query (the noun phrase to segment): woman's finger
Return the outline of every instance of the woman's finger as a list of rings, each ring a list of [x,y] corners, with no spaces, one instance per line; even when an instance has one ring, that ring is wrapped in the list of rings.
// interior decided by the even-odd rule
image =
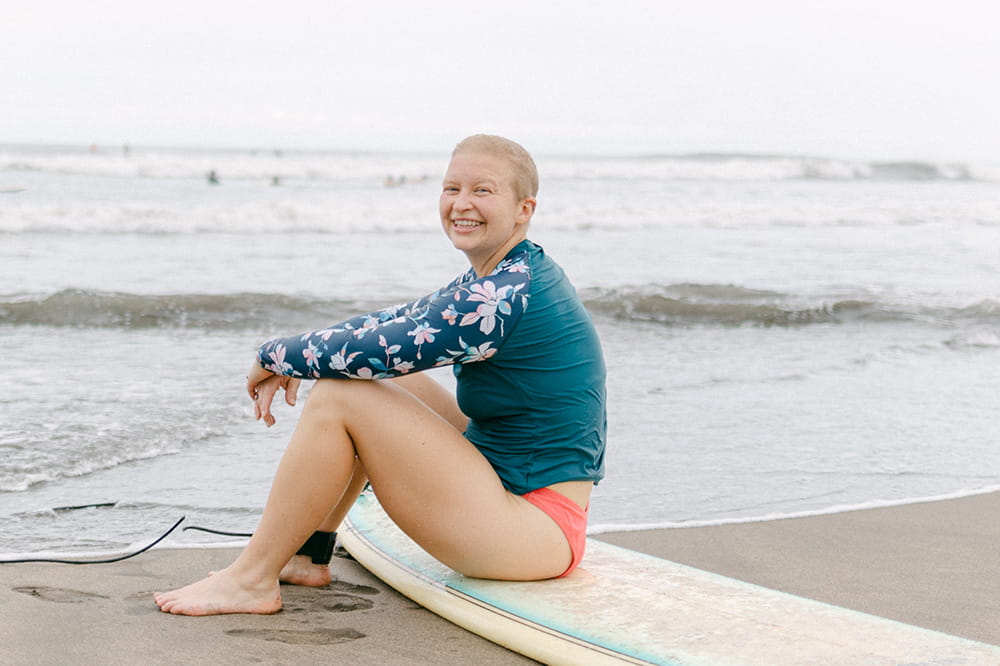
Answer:
[[[296,404],[298,389],[301,383],[301,380],[297,378],[289,378],[285,386],[285,400],[288,405],[293,406]]]
[[[258,386],[258,394],[256,398],[255,403],[266,425],[269,426],[273,424],[274,420],[270,410],[271,405],[275,391],[275,388],[272,386],[273,382],[265,381]]]

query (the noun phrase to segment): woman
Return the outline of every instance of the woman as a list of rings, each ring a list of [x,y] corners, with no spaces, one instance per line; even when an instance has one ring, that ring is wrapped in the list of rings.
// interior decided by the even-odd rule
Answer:
[[[257,417],[272,425],[271,402],[280,388],[292,404],[300,378],[317,379],[278,470],[258,529],[235,563],[196,584],[154,596],[161,610],[177,614],[270,613],[281,609],[279,579],[322,585],[291,558],[317,528],[337,525],[367,479],[387,514],[432,556],[467,576],[531,581],[569,574],[582,559],[590,492],[603,475],[605,429],[605,367],[594,326],[562,270],[526,235],[536,204],[538,177],[532,158],[520,145],[499,137],[476,135],[457,144],[445,176],[439,207],[445,235],[469,258],[471,269],[446,287],[411,303],[359,316],[329,328],[263,344],[246,383]],[[458,383],[455,397],[419,370],[451,364]]]

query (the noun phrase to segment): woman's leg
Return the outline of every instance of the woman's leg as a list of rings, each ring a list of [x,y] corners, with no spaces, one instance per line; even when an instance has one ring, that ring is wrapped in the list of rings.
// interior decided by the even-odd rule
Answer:
[[[404,388],[449,422],[459,433],[464,433],[468,423],[468,418],[460,409],[455,395],[426,373],[416,373],[393,379],[393,383]]]
[[[279,464],[260,523],[246,547],[231,565],[203,580],[171,592],[153,595],[162,611],[192,615],[228,613],[273,613],[281,609],[278,575],[282,568],[339,501],[351,479],[355,456],[350,446],[325,446],[326,437],[305,416],[300,421]]]
[[[330,404],[338,405],[352,417],[348,427],[357,451],[380,502],[394,521],[432,555],[466,575],[504,579],[539,579],[561,574],[569,564],[571,555],[563,532],[551,519],[527,501],[506,491],[490,464],[461,433],[468,420],[458,409],[453,396],[430,377],[416,375],[392,382],[368,382],[355,390],[341,382],[320,382]],[[452,419],[440,415],[439,397],[453,405]]]
[[[468,419],[459,408],[454,394],[424,372],[400,377],[392,381],[414,395],[430,408],[446,419],[459,432],[464,432]],[[283,568],[278,579],[285,583],[317,587],[329,585],[333,578],[328,565],[314,563],[309,556],[295,554]],[[315,530],[325,532],[336,532],[368,481],[362,464],[356,459],[350,485],[338,503]]]
[[[316,587],[328,586],[332,580],[332,575],[328,564],[314,563],[311,556],[296,554],[284,566],[279,575],[279,581],[284,583]],[[363,466],[359,460],[355,459],[351,479],[348,486],[340,500],[327,515],[319,526],[314,530],[325,532],[336,532],[367,483],[367,477]]]
[[[313,387],[299,423],[278,468],[261,522],[247,547],[230,567],[201,582],[155,597],[162,611],[194,615],[233,612],[274,612],[280,608],[279,571],[343,495],[349,483],[355,455],[361,460],[378,498],[393,520],[426,550],[446,564],[467,575],[509,579],[538,579],[560,575],[570,563],[570,549],[558,525],[529,502],[506,491],[488,462],[450,423],[403,387],[389,382],[321,380]]]

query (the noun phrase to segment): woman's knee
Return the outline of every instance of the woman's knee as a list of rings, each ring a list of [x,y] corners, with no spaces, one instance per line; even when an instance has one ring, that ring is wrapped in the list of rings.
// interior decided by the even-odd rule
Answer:
[[[367,386],[375,383],[375,381],[346,379],[321,378],[316,380],[310,392],[310,396],[316,394],[324,398],[334,398],[352,394],[365,389]]]
[[[372,380],[331,379],[326,378],[317,380],[311,389],[306,404],[306,410],[316,411],[328,418],[346,419],[360,414],[366,411],[366,406],[377,403],[378,399],[377,393],[388,387],[378,385],[385,383]]]
[[[314,383],[309,392],[303,415],[309,414],[313,418],[321,417],[326,418],[338,418],[349,403],[351,389],[348,385],[353,384],[352,380],[326,379],[319,379]]]

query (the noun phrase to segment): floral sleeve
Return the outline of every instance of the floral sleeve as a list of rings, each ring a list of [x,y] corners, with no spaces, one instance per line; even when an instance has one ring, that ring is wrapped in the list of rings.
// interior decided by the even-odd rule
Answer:
[[[526,309],[529,294],[530,272],[525,253],[504,260],[491,275],[476,279],[471,270],[444,288],[408,304],[394,306],[355,317],[330,327],[301,335],[272,340],[261,346],[257,359],[264,368],[277,374],[303,378],[343,377],[361,379],[389,378],[438,366],[479,361],[494,355]]]

